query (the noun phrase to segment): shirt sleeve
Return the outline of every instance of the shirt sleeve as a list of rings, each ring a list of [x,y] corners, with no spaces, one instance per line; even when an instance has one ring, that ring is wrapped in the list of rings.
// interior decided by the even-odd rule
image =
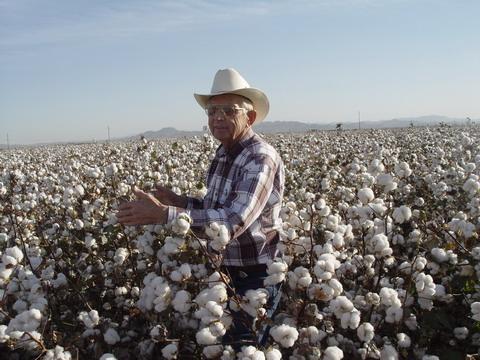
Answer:
[[[266,204],[273,190],[275,174],[279,163],[271,156],[264,154],[252,154],[240,168],[240,175],[233,179],[231,186],[231,191],[222,207],[217,208],[201,209],[196,208],[184,209],[169,207],[169,221],[173,220],[180,212],[186,212],[191,218],[193,222],[192,227],[202,227],[212,222],[217,222],[225,224],[230,231],[231,238],[235,238],[242,234],[260,215]]]

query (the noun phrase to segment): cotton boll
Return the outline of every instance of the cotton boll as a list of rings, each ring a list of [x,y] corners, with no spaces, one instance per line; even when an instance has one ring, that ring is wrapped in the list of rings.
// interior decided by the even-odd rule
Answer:
[[[21,263],[24,257],[23,252],[16,246],[14,246],[6,249],[4,254],[2,256],[2,261],[4,266],[6,267],[9,265],[15,266],[20,263]]]
[[[45,354],[42,360],[71,360],[72,358],[71,354],[69,351],[65,351],[63,347],[58,345],[53,349],[49,349]]]
[[[178,346],[176,342],[169,344],[162,348],[161,350],[162,356],[166,359],[177,359]]]
[[[411,340],[409,336],[407,334],[403,333],[398,333],[397,336],[397,343],[399,347],[404,348],[409,348],[411,345]]]
[[[270,334],[276,342],[280,344],[283,348],[289,348],[293,346],[299,335],[297,329],[291,326],[284,324],[272,327]]]
[[[375,334],[373,325],[367,322],[366,323],[362,323],[357,329],[357,335],[359,339],[363,342],[368,343],[373,339]]]
[[[380,355],[382,360],[398,360],[398,353],[395,349],[391,344],[385,344],[383,348],[381,350]]]
[[[216,359],[220,357],[221,354],[222,356],[223,350],[223,346],[221,345],[209,345],[211,346],[206,346],[204,347],[202,352],[204,356],[208,359]],[[234,359],[232,358],[231,358],[232,360]]]
[[[467,327],[456,327],[453,332],[455,337],[460,340],[464,340],[468,337],[469,333],[469,331]]]
[[[16,316],[16,317],[10,320],[7,331],[9,333],[13,331],[31,332],[36,330],[39,327],[42,320],[42,316],[41,312],[37,309],[32,309],[30,310],[24,311]]]
[[[265,360],[265,356],[264,353],[253,346],[243,346],[241,352],[237,354],[237,358],[243,360]]]
[[[10,337],[7,333],[7,326],[5,325],[0,325],[0,343],[4,343],[8,341]]]
[[[375,197],[372,189],[368,188],[363,188],[358,191],[358,197],[362,204],[367,204],[375,198],[373,197]]]
[[[129,254],[129,251],[125,248],[117,248],[117,250],[115,252],[114,259],[113,259],[116,265],[118,266],[123,265]]]
[[[172,305],[176,311],[180,312],[181,313],[185,313],[189,311],[192,305],[191,302],[191,295],[188,291],[184,290],[181,290],[176,293],[174,298],[172,301]]]
[[[116,330],[112,328],[108,328],[106,332],[104,334],[104,339],[107,344],[112,345],[113,345],[120,341],[120,337]]]
[[[343,359],[344,355],[342,350],[336,346],[329,346],[324,352],[323,360],[339,360]]]
[[[265,351],[265,359],[268,360],[278,360],[282,359],[282,355],[280,351],[278,349],[271,347],[266,350]]]
[[[183,236],[187,234],[190,228],[190,226],[192,222],[192,220],[189,215],[185,213],[182,213],[178,215],[178,217],[171,223],[172,231],[175,233],[181,236]]]
[[[402,307],[397,305],[393,305],[393,306],[388,307],[386,311],[385,321],[388,323],[397,323],[401,321],[403,316],[403,309]]]
[[[198,344],[203,345],[212,345],[216,343],[217,341],[217,337],[212,334],[209,328],[210,327],[206,327],[201,329],[196,333],[196,340]]]
[[[412,212],[410,208],[404,205],[394,209],[392,216],[396,223],[402,224],[410,219],[412,215]]]
[[[96,310],[92,310],[89,312],[80,312],[78,319],[83,322],[86,327],[90,329],[92,329],[97,325],[99,324],[100,318],[97,311]]]
[[[102,355],[99,360],[117,360],[117,359],[113,354],[109,353],[106,353]]]

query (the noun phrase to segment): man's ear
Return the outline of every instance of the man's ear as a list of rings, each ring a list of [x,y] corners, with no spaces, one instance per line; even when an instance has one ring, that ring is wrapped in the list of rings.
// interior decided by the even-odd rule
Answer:
[[[255,110],[249,110],[247,114],[248,118],[248,122],[247,122],[249,126],[252,126],[255,121],[256,118],[256,114],[257,115]]]

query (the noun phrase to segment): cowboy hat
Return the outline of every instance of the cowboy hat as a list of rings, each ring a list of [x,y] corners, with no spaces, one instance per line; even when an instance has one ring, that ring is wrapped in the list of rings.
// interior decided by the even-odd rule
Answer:
[[[233,68],[224,69],[218,70],[214,78],[210,94],[201,94],[193,93],[196,100],[202,108],[206,108],[207,105],[210,98],[217,95],[228,94],[234,94],[242,96],[250,100],[251,101],[256,112],[256,118],[255,123],[261,122],[266,116],[269,110],[269,102],[267,97],[261,90],[251,87],[245,79]]]

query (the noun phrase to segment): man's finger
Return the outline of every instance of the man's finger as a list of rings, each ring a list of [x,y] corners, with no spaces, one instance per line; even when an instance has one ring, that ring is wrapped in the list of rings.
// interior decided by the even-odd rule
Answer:
[[[120,211],[124,210],[128,210],[132,208],[132,206],[131,202],[126,202],[121,204],[120,204],[118,208]]]

